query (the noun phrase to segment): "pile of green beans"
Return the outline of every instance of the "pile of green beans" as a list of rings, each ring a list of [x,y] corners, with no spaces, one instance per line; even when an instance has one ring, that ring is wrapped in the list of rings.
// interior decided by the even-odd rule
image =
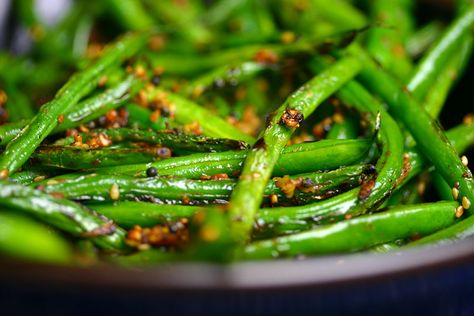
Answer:
[[[5,48],[0,55],[0,258],[64,265],[84,265],[83,256],[88,256],[87,264],[149,265],[172,261],[209,261],[225,263],[237,261],[303,257],[361,251],[388,251],[401,248],[451,243],[474,234],[474,179],[469,167],[474,139],[474,110],[470,99],[454,113],[452,98],[465,83],[474,43],[474,4],[468,0],[460,0],[447,10],[446,21],[433,20],[420,25],[415,13],[419,4],[412,0],[374,1],[279,0],[254,2],[243,0],[201,1],[106,0],[87,5],[77,0],[55,26],[41,20],[30,0],[18,0],[12,8],[18,23],[30,32],[31,49],[20,56]]]

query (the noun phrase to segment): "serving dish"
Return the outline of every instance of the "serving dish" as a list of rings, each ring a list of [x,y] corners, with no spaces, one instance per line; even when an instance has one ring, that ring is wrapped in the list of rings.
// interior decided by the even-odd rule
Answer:
[[[106,266],[89,268],[55,267],[9,261],[0,261],[0,299],[3,311],[20,312],[31,312],[40,311],[50,314],[78,314],[107,312],[120,313],[162,313],[168,315],[190,314],[195,315],[290,315],[294,314],[307,315],[317,312],[338,315],[350,313],[357,314],[406,314],[455,315],[472,312],[474,305],[471,299],[474,289],[472,282],[474,275],[474,239],[470,238],[458,243],[434,248],[429,247],[382,254],[359,254],[321,257],[298,261],[286,260],[242,263],[226,266],[207,264],[172,264],[142,269],[128,269]]]

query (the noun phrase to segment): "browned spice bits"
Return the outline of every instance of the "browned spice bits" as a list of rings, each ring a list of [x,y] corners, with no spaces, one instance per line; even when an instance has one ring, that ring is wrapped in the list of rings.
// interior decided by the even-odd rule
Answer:
[[[304,115],[302,113],[295,109],[291,109],[287,108],[284,113],[283,113],[279,122],[279,124],[284,125],[285,125],[291,128],[298,128],[304,119]]]
[[[145,250],[151,247],[178,247],[188,242],[189,240],[188,219],[184,218],[174,223],[159,224],[149,228],[144,228],[138,225],[136,225],[128,231],[126,241],[128,245],[141,250]]]

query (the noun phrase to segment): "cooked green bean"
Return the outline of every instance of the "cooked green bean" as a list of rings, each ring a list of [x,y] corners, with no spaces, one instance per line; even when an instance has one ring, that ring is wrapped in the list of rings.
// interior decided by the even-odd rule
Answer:
[[[411,91],[413,91],[413,95],[418,98],[426,93],[427,90],[435,79],[435,75],[438,71],[439,68],[443,66],[452,54],[452,52],[459,48],[466,35],[474,24],[474,6],[462,13],[455,21],[454,20],[440,38],[430,49],[425,55],[425,56],[417,65],[413,73],[415,74],[406,86]]]
[[[438,245],[454,243],[456,241],[464,239],[469,237],[474,234],[474,216],[469,216],[471,217],[466,218],[451,226],[439,231],[435,233],[408,244],[408,247],[426,245],[430,244],[433,245]]]
[[[395,0],[389,1],[379,0],[375,0],[371,2],[373,20],[377,25],[369,30],[367,45],[367,49],[379,64],[398,78],[403,79],[408,77],[412,69],[411,61],[407,56],[405,45],[406,40],[411,31],[413,24],[411,13],[414,3],[410,0]]]
[[[9,121],[14,122],[26,119],[30,119],[34,116],[35,112],[31,103],[28,97],[18,89],[15,85],[6,83],[5,86],[5,91],[8,97],[8,99],[5,105],[7,111],[9,115]]]
[[[82,201],[94,200],[99,201],[128,200],[147,199],[161,201],[176,201],[172,203],[190,203],[184,201],[196,201],[203,200],[210,201],[227,200],[234,189],[237,181],[232,179],[210,180],[194,180],[170,177],[133,178],[133,177],[115,175],[112,179],[109,175],[93,174],[78,176],[74,174],[61,176],[33,184],[48,193],[59,193],[70,199]],[[279,201],[292,200],[302,203],[316,199],[323,199],[355,186],[360,183],[368,167],[364,165],[345,167],[329,172],[309,173],[294,175],[288,178],[274,178],[266,187],[264,193],[267,198],[274,194]],[[114,196],[111,190],[114,185],[118,188],[119,196]]]
[[[314,142],[291,145],[284,148],[281,155],[276,163],[272,174],[275,176],[282,176],[288,174],[293,174],[311,172],[318,170],[330,170],[335,169],[341,166],[346,166],[360,162],[368,151],[370,147],[371,141],[366,139],[357,139],[355,140],[323,140]],[[124,174],[144,176],[147,169],[153,167],[157,169],[160,175],[171,175],[189,178],[198,178],[204,175],[209,176],[222,173],[232,176],[238,174],[242,168],[243,162],[248,152],[246,149],[239,151],[232,151],[217,153],[200,153],[179,157],[175,157],[165,160],[147,164],[142,164],[126,165],[100,169],[100,173],[115,174]]]
[[[442,31],[442,24],[438,21],[432,21],[423,26],[410,35],[407,42],[407,50],[408,54],[412,57],[418,57],[429,48],[432,44],[438,38]]]
[[[365,90],[361,85],[354,81],[346,84],[337,94],[340,99],[348,105],[354,107],[361,112],[366,112],[370,113],[372,117],[372,121],[379,120],[375,125],[380,125],[380,130],[377,136],[379,142],[382,147],[382,152],[376,166],[376,171],[372,177],[365,183],[361,187],[357,200],[350,210],[341,208],[343,214],[347,216],[349,214],[359,214],[364,213],[383,202],[389,196],[396,186],[400,179],[404,177],[403,170],[403,141],[400,129],[392,118],[385,110],[382,105]],[[332,216],[337,215],[333,213]]]
[[[64,116],[64,120],[53,131],[53,133],[58,133],[66,130],[67,129],[74,128],[93,120],[122,105],[129,97],[128,93],[134,82],[134,78],[131,75],[122,82],[97,95],[80,102],[77,106]]]
[[[31,188],[16,184],[10,183],[3,180],[0,187],[0,205],[6,207],[20,210],[25,213],[32,215],[58,229],[66,232],[78,237],[90,237],[95,244],[103,249],[111,251],[118,251],[127,249],[124,243],[124,231],[107,220],[96,215],[78,204],[63,198],[57,198],[50,195]]]
[[[184,94],[190,97],[197,97],[206,91],[213,88],[222,88],[226,86],[235,86],[240,82],[254,76],[268,67],[267,65],[255,62],[244,62],[236,65],[226,65],[216,69],[202,76],[197,78],[187,85]]]
[[[165,147],[153,145],[149,146],[134,148],[107,148],[93,149],[69,146],[40,146],[32,156],[34,161],[45,166],[77,170],[78,169],[92,169],[100,167],[115,166],[124,164],[145,163],[152,161],[159,160],[163,158],[169,158],[171,151]]]
[[[122,24],[125,29],[134,30],[141,30],[149,28],[153,26],[154,22],[152,18],[148,15],[146,10],[142,6],[140,2],[136,0],[106,0],[107,7],[114,15],[119,23]]]
[[[250,144],[254,142],[253,137],[247,135],[226,121],[214,115],[210,111],[205,108],[200,106],[192,101],[175,94],[161,90],[156,90],[155,94],[162,94],[163,102],[170,102],[170,110],[176,122],[183,124],[188,124],[197,123],[203,134],[208,136],[222,138],[226,138],[244,141]]]
[[[138,125],[139,128],[150,128],[157,131],[164,130],[172,127],[167,117],[160,116],[155,120],[152,116],[152,112],[148,109],[132,103],[125,105],[129,115],[129,121],[134,128],[134,124]]]
[[[219,139],[200,136],[188,135],[178,131],[169,130],[163,131],[158,131],[123,128],[116,128],[112,129],[93,129],[86,133],[80,133],[83,143],[102,136],[112,143],[117,142],[129,141],[138,142],[145,142],[151,144],[157,144],[170,147],[174,151],[183,153],[196,152],[213,152],[229,150],[240,150],[246,148],[246,144],[240,141],[229,139]],[[58,146],[74,144],[75,138],[72,136],[59,140],[54,144]]]
[[[342,122],[335,122],[331,127],[329,131],[326,136],[327,139],[352,139],[357,138],[358,132],[358,122],[356,118],[352,116],[344,116]]]
[[[171,222],[175,222],[183,218],[190,218],[204,208],[200,206],[195,206],[171,204],[158,204],[145,202],[125,201],[117,201],[112,204],[108,203],[94,204],[88,204],[91,208],[111,219],[119,225],[125,228],[130,228],[137,225],[148,227],[162,223]]]
[[[368,215],[338,223],[316,228],[312,230],[288,236],[279,237],[271,240],[265,240],[251,243],[235,254],[238,259],[263,259],[281,257],[294,257],[300,255],[306,255],[347,252],[365,249],[383,243],[402,238],[406,238],[417,235],[427,235],[453,224],[456,220],[455,213],[457,202],[440,202],[397,207],[377,214]]]
[[[16,214],[12,211],[1,210],[0,215],[0,254],[29,261],[36,261],[53,264],[70,264],[73,260],[72,252],[68,243],[60,236],[47,227],[32,220],[20,214]]]

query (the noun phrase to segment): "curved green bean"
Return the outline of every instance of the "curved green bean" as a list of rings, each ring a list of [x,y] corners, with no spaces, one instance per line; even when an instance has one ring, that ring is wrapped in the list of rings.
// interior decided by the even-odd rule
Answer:
[[[34,189],[17,184],[10,183],[4,180],[0,184],[0,205],[6,207],[20,210],[25,213],[34,216],[40,220],[58,229],[79,237],[92,237],[92,241],[98,246],[105,250],[114,251],[126,250],[127,248],[124,242],[125,232],[120,228],[105,219],[98,216],[78,204],[63,198],[57,198]]]
[[[474,200],[474,188],[471,171],[463,164],[456,151],[446,138],[440,127],[419,104],[419,103],[404,90],[399,85],[394,79],[379,69],[366,53],[360,47],[352,46],[350,51],[356,55],[364,62],[364,67],[359,76],[361,80],[365,84],[372,90],[381,96],[389,104],[389,109],[405,126],[410,132],[414,138],[418,147],[430,160],[449,185],[453,187],[459,183],[460,196],[465,197],[469,200]],[[470,12],[470,16],[474,25],[474,6]]]

